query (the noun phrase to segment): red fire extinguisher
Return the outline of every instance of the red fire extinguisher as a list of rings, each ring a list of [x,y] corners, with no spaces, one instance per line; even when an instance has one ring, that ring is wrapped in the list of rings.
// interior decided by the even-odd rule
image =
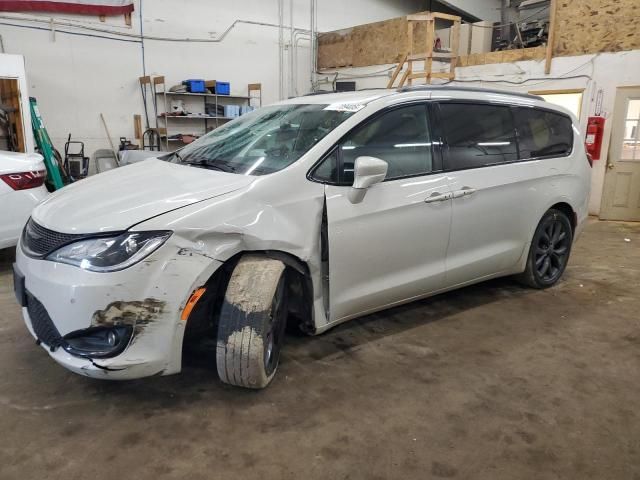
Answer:
[[[600,116],[593,116],[588,118],[586,133],[585,144],[586,150],[593,160],[600,160],[600,155],[604,130],[605,118]]]

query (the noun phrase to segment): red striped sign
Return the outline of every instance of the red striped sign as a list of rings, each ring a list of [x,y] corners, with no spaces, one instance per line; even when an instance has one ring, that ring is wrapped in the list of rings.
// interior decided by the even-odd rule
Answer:
[[[0,0],[0,11],[28,12],[53,12],[75,14],[100,15],[118,15],[132,12],[134,8],[132,0],[70,0],[60,1],[52,0],[48,1],[36,0]]]

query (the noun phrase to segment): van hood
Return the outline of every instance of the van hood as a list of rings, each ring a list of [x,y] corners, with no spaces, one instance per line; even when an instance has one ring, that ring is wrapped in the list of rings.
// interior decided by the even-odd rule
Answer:
[[[243,188],[251,184],[256,177],[234,174],[175,164],[153,158],[134,164],[118,168],[87,178],[65,187],[51,195],[34,209],[32,216],[35,221],[46,228],[63,233],[93,233],[125,230],[137,223],[158,215]]]

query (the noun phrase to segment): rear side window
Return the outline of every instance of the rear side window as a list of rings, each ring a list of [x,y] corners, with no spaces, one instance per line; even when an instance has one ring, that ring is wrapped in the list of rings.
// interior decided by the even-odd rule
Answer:
[[[503,163],[517,161],[518,157],[513,118],[509,107],[479,104],[451,103],[441,103],[439,107],[441,128],[447,147],[447,170],[457,170],[481,167]]]
[[[573,141],[572,122],[568,116],[544,110],[529,108],[514,108],[519,145],[521,159],[526,159],[550,156],[568,156],[572,150]]]

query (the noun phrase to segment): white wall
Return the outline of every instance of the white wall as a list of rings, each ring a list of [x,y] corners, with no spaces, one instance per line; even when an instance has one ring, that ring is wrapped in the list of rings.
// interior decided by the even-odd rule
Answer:
[[[0,18],[0,30],[6,53],[24,54],[30,95],[36,96],[49,133],[60,152],[69,133],[76,139],[86,142],[86,153],[90,154],[99,148],[109,148],[98,114],[103,112],[115,143],[122,136],[133,138],[133,115],[143,113],[138,77],[143,75],[142,46],[135,37],[126,42],[59,33],[64,30],[80,33],[93,33],[70,27],[56,26],[56,35],[48,31],[49,25],[18,20],[35,17],[49,21],[50,15],[0,13],[13,19]],[[278,29],[266,26],[239,24],[219,43],[181,43],[151,40],[144,41],[145,72],[149,75],[164,75],[170,85],[188,78],[203,78],[231,81],[232,93],[245,94],[247,83],[262,82],[264,103],[278,101],[279,87],[278,50]],[[278,0],[248,0],[232,3],[220,0],[141,0],[136,0],[132,26],[126,27],[122,16],[108,18],[106,23],[100,23],[97,17],[83,16],[56,16],[53,20],[81,22],[85,25],[136,34],[140,32],[140,9],[142,5],[142,27],[145,35],[169,37],[218,38],[236,19],[278,24]],[[318,0],[318,30],[328,31],[403,15],[420,10],[422,2],[415,0]],[[308,92],[310,87],[309,41],[300,41],[297,89],[300,94]],[[309,30],[310,18],[310,0],[293,0],[294,26]],[[285,24],[289,23],[289,0],[285,0]],[[46,30],[18,28],[5,23],[29,26]],[[285,30],[285,41],[289,42],[289,33]]]
[[[592,214],[599,214],[611,131],[613,110],[617,86],[640,86],[640,50],[623,52],[569,57],[558,57],[553,59],[550,76],[544,76],[544,60],[465,67],[456,69],[456,80],[465,80],[464,85],[483,86],[523,92],[549,90],[576,89],[584,89],[583,102],[580,121],[584,135],[587,117],[594,114],[597,91],[603,89],[603,115],[607,118],[600,160],[594,162],[592,181],[592,190],[589,207]],[[389,70],[393,65],[379,65],[371,67],[340,69],[341,77],[357,81],[357,89],[373,88],[386,86],[389,76]],[[523,82],[519,85],[513,85],[504,81]]]

